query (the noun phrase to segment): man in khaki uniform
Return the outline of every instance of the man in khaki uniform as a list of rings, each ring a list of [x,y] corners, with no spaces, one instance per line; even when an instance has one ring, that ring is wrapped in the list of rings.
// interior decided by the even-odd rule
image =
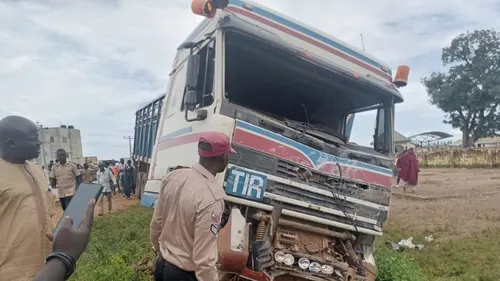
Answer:
[[[198,145],[199,163],[190,168],[181,168],[170,173],[164,178],[150,226],[150,238],[154,249],[158,254],[158,258],[155,273],[155,281],[181,280],[218,281],[218,275],[216,267],[217,255],[217,237],[224,207],[224,201],[225,193],[221,184],[217,182],[215,176],[225,170],[228,164],[229,153],[233,153],[229,139],[225,134],[217,132],[204,132],[200,137]]]
[[[57,188],[60,201],[62,209],[65,210],[72,198],[75,192],[77,187],[83,180],[80,172],[75,164],[67,162],[67,155],[65,149],[60,149],[56,152],[59,162],[53,165],[50,176],[51,186]]]
[[[80,173],[81,173],[82,177],[83,183],[87,183],[91,184],[94,180],[94,172],[89,166],[87,163],[84,163],[83,168]]]
[[[18,116],[10,116],[0,120],[0,254],[0,281],[31,281],[44,266],[45,259],[51,252],[51,243],[45,235],[53,231],[52,217],[55,213],[53,200],[47,188],[47,179],[41,167],[29,160],[37,158],[40,152],[41,144],[37,128],[35,124],[29,120]]]

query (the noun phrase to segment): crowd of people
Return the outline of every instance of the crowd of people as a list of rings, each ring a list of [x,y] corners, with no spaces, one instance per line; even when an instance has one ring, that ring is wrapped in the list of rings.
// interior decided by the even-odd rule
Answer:
[[[8,116],[0,121],[0,238],[0,281],[58,281],[67,280],[75,270],[77,260],[85,250],[89,241],[94,216],[95,200],[90,201],[83,224],[73,227],[71,218],[67,217],[63,218],[62,226],[54,238],[52,218],[55,214],[55,201],[47,188],[47,182],[57,189],[62,208],[65,209],[71,202],[79,184],[92,181],[104,186],[102,198],[109,198],[118,187],[117,181],[121,182],[122,190],[127,199],[133,191],[133,167],[130,162],[126,163],[122,159],[115,169],[107,167],[106,163],[101,163],[96,171],[85,165],[81,167],[67,161],[66,152],[62,150],[57,151],[57,159],[45,170],[30,160],[38,158],[41,147],[37,126],[30,120],[17,116]],[[199,163],[191,168],[178,167],[164,178],[150,226],[151,243],[158,256],[155,271],[155,280],[191,280],[218,281],[216,240],[223,221],[224,199],[225,193],[214,177],[225,170],[228,164],[229,154],[235,152],[231,147],[229,137],[222,133],[212,132],[201,134],[198,144]]]
[[[65,210],[80,183],[100,183],[103,187],[103,192],[98,201],[99,211],[99,215],[104,215],[104,200],[107,199],[108,211],[112,212],[112,195],[122,194],[129,200],[135,193],[135,183],[134,178],[135,172],[135,168],[130,159],[126,163],[123,158],[119,161],[103,161],[97,165],[85,163],[82,165],[73,163],[67,161],[67,153],[63,148],[56,151],[57,158],[54,162],[52,159],[47,167],[42,166],[47,179],[49,179],[49,191],[55,191],[56,195],[59,199],[62,209]]]

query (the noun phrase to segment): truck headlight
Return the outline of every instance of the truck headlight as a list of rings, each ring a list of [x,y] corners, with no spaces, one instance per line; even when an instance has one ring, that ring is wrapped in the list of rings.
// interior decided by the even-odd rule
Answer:
[[[310,263],[309,259],[303,257],[298,260],[298,265],[301,269],[305,270],[309,268]]]
[[[284,252],[280,251],[277,251],[274,256],[275,261],[279,263],[283,263],[285,259],[285,255]]]
[[[284,261],[282,262],[286,265],[290,266],[294,264],[295,260],[295,258],[290,254],[285,254],[284,257]]]
[[[317,273],[321,271],[321,265],[317,262],[311,262],[309,266],[309,270],[312,272]]]
[[[325,274],[333,274],[334,270],[333,266],[327,265],[322,265],[321,268],[321,272]]]

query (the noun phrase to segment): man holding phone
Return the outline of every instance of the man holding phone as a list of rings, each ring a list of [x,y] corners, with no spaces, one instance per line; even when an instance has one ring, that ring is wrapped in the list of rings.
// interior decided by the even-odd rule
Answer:
[[[77,187],[83,180],[80,172],[75,164],[67,162],[67,155],[65,149],[58,149],[56,153],[58,162],[54,164],[51,171],[50,178],[51,186],[57,188],[60,201],[62,209],[65,210],[72,198],[75,192]]]
[[[72,218],[68,217],[63,218],[61,227],[53,239],[52,253],[47,256],[45,266],[41,271],[32,281],[63,281],[68,279],[72,274],[76,268],[76,263],[85,250],[89,242],[93,223],[94,215],[95,200],[91,199],[88,204],[84,219],[78,229],[74,229]]]
[[[0,280],[18,281],[31,279],[43,268],[45,257],[50,253],[51,243],[46,237],[46,233],[51,232],[53,228],[52,217],[55,213],[53,200],[47,188],[47,180],[41,167],[29,160],[38,158],[41,147],[37,125],[27,119],[19,116],[8,116],[0,121],[0,238]]]

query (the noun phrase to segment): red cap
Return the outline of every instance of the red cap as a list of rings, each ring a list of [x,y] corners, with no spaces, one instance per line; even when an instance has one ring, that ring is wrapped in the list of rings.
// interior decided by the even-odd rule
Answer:
[[[235,153],[235,150],[231,147],[231,143],[229,137],[225,134],[221,132],[209,131],[211,132],[204,132],[200,134],[198,146],[198,152],[199,156],[206,157],[214,157],[221,156],[228,153]],[[208,144],[205,148],[203,144]]]

